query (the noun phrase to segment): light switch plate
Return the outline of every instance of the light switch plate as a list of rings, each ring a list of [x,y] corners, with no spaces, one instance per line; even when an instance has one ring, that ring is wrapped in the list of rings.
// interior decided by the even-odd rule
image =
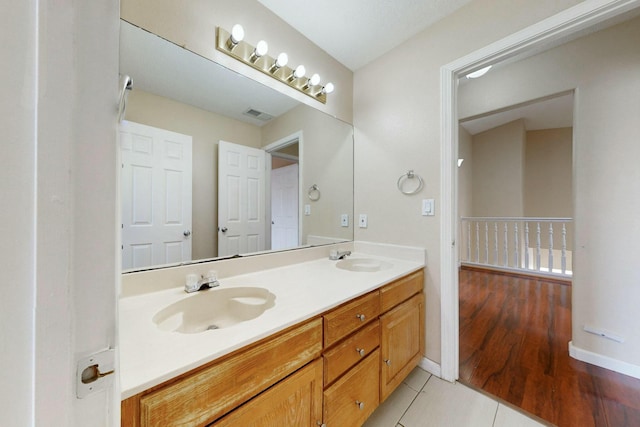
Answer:
[[[359,227],[362,228],[367,228],[368,219],[366,214],[360,214],[359,217]]]
[[[344,227],[348,227],[349,225],[349,215],[347,214],[342,214],[341,217],[341,226]]]
[[[304,207],[304,215],[308,216],[311,215],[311,206],[309,204],[305,204]]]
[[[434,216],[435,214],[435,204],[434,199],[423,199],[422,202],[422,215],[425,216]]]

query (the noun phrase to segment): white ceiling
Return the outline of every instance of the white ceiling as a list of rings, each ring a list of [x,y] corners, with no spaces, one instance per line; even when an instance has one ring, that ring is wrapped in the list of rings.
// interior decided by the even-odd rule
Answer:
[[[294,8],[290,0],[257,0],[286,22],[351,70],[355,71],[471,1],[472,0],[332,0],[312,1],[306,0],[296,1]]]
[[[461,120],[460,125],[472,135],[488,130],[519,119],[524,119],[525,130],[535,130],[573,127],[573,92],[564,95],[531,102],[512,107],[496,112],[492,112],[476,117]]]

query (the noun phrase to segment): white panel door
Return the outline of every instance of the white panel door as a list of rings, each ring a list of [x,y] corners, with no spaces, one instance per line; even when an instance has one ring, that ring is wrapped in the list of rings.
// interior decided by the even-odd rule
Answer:
[[[299,246],[298,229],[298,218],[299,213],[298,202],[298,184],[299,180],[298,173],[298,163],[287,166],[271,170],[271,249],[281,249]]]
[[[223,141],[219,141],[218,158],[218,257],[265,250],[265,154],[263,150]]]
[[[191,260],[192,193],[192,137],[137,123],[123,121],[120,126],[120,137],[122,160],[121,194],[122,202],[122,269],[139,268],[155,265],[187,261]]]

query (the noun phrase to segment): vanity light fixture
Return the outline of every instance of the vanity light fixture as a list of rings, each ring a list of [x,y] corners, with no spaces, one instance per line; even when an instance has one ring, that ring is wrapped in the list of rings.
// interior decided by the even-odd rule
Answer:
[[[492,64],[488,66],[468,74],[466,76],[467,79],[473,79],[478,78],[482,76],[488,72],[492,67]]]
[[[304,79],[306,71],[305,67],[301,65],[294,69],[287,66],[289,58],[287,54],[283,52],[275,59],[267,55],[268,45],[266,41],[260,40],[255,47],[244,41],[244,30],[241,25],[237,24],[232,27],[231,34],[220,27],[217,28],[216,49],[234,58],[251,67],[260,71],[285,84],[325,104],[327,95],[335,90],[332,83],[321,84],[319,74],[313,74],[309,79]]]
[[[287,65],[288,61],[288,55],[284,52],[279,54],[277,58],[269,69],[269,72],[272,73],[276,72],[279,69]]]
[[[334,91],[334,87],[333,83],[330,82],[323,86],[321,90],[316,96],[322,95],[323,94],[325,95],[333,92]]]
[[[320,76],[317,74],[313,74],[307,81],[303,87],[303,90],[306,90],[310,88],[311,87],[318,85],[320,81]]]
[[[290,75],[287,78],[287,82],[291,83],[292,82],[297,79],[303,78],[306,72],[304,65],[299,65],[296,69],[292,71]]]
[[[243,27],[239,24],[235,24],[232,28],[231,34],[230,34],[226,43],[227,48],[231,51],[244,39],[244,31]]]
[[[262,57],[267,54],[268,50],[268,45],[266,41],[262,40],[260,40],[254,50],[249,59],[250,63],[254,63],[261,57]]]

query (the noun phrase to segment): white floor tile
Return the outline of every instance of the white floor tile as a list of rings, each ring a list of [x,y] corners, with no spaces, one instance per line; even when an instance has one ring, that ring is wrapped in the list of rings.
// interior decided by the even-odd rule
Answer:
[[[430,378],[431,374],[418,367],[416,367],[407,377],[404,381],[404,383],[414,390],[417,391],[421,391],[424,386],[428,380]]]
[[[499,404],[495,422],[493,427],[542,427],[546,425],[540,423],[505,405]]]
[[[418,392],[414,390],[405,384],[400,384],[392,394],[376,409],[363,426],[364,427],[395,427],[404,413],[411,404]]]
[[[498,406],[497,402],[459,383],[453,384],[432,376],[412,404],[409,409],[401,419],[400,424],[405,427],[423,427],[427,426],[442,427],[492,427]]]

